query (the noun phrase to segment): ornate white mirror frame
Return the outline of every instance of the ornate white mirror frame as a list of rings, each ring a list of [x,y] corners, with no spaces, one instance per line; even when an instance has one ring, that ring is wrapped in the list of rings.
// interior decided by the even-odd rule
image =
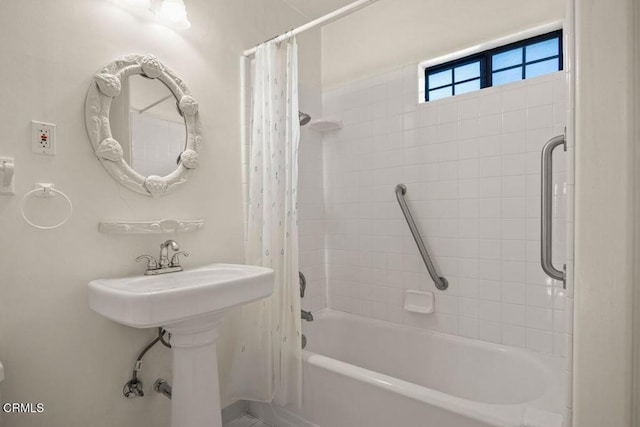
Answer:
[[[148,196],[157,197],[168,193],[186,181],[199,163],[198,155],[201,145],[201,128],[198,111],[198,104],[191,94],[182,80],[152,55],[134,55],[119,58],[99,70],[95,75],[88,92],[85,105],[85,121],[90,140],[96,155],[107,170],[119,183],[132,190]],[[178,102],[179,109],[184,119],[186,128],[186,148],[180,155],[180,160],[176,169],[166,176],[150,175],[146,177],[135,171],[124,159],[122,145],[112,137],[109,115],[112,100],[120,94],[123,79],[136,74],[159,80],[167,86]]]

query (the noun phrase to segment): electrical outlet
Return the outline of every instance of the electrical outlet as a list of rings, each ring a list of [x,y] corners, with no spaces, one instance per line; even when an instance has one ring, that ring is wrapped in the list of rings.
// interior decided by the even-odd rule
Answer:
[[[31,151],[34,153],[44,155],[56,155],[56,125],[42,122],[32,121],[31,124],[31,131],[32,135],[31,140]]]

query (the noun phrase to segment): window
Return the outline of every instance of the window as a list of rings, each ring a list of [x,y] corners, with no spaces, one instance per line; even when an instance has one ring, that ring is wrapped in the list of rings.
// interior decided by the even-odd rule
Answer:
[[[488,87],[500,85],[557,71],[562,70],[562,30],[520,41],[425,69],[425,101],[431,101]]]

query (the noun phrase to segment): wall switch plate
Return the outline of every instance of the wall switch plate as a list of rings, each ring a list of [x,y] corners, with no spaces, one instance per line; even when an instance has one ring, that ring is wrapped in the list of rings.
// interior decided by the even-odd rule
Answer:
[[[56,125],[42,122],[32,121],[31,124],[31,151],[34,153],[44,155],[56,155]]]

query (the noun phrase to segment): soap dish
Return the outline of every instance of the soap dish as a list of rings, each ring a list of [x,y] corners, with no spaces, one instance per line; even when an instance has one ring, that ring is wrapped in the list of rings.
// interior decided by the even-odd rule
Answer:
[[[430,314],[434,312],[434,294],[431,292],[416,291],[410,290],[406,290],[405,292],[404,309],[410,312],[418,313],[423,314]]]

